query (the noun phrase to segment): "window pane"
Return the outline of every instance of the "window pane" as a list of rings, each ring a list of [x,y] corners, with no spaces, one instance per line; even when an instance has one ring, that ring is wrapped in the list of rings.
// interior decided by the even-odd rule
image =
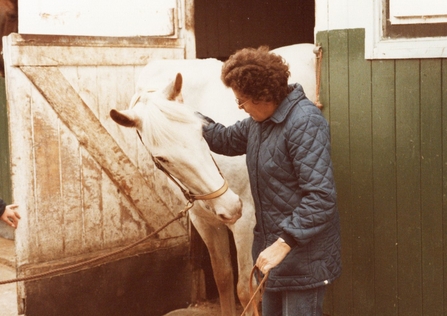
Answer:
[[[418,24],[439,23],[443,23],[447,22],[447,0],[389,0],[389,4],[390,20],[391,24]]]

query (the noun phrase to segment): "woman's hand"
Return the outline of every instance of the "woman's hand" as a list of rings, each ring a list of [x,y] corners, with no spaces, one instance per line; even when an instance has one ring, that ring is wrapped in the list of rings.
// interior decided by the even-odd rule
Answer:
[[[2,220],[10,226],[14,228],[17,228],[19,220],[21,218],[19,214],[16,210],[18,207],[19,206],[15,204],[11,204],[6,206],[3,215],[1,216],[1,220]]]
[[[286,256],[290,252],[291,248],[287,243],[278,239],[277,241],[260,253],[260,254],[256,262],[256,266],[260,269],[263,274],[265,274],[271,269],[277,266]]]

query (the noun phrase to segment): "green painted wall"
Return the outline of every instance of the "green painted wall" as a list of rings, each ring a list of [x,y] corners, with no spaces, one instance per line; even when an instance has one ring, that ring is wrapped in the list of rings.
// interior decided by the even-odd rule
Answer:
[[[10,202],[11,196],[11,186],[9,166],[9,151],[8,136],[7,113],[6,102],[5,83],[5,79],[2,77],[0,77],[0,197],[4,199],[6,202]]]
[[[6,104],[5,81],[4,77],[0,77],[0,196],[4,201],[8,203],[12,203],[11,198],[11,183],[9,163],[9,152],[8,129],[7,109]],[[11,228],[1,221],[0,222],[0,237],[8,238],[9,239],[13,239],[13,231]]]
[[[316,39],[323,49],[321,99],[324,106],[323,112],[330,122],[332,138],[332,150],[342,223],[342,242],[343,276],[331,286],[325,302],[325,314],[336,316],[447,315],[447,59],[378,60],[370,61],[364,59],[364,29],[359,29],[318,32]]]

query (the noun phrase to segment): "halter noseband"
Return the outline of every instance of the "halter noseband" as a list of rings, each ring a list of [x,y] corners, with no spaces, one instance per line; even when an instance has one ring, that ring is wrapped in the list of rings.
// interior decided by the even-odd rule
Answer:
[[[163,172],[179,187],[183,194],[186,199],[191,203],[197,200],[210,200],[219,197],[225,193],[228,189],[228,182],[223,176],[213,157],[213,161],[218,169],[220,174],[224,180],[224,184],[217,190],[213,192],[206,194],[194,194],[184,188],[184,185],[181,185],[160,163],[157,158],[151,155],[153,160],[156,167]]]
[[[151,154],[152,159],[156,167],[163,172],[178,186],[189,203],[193,204],[192,203],[197,200],[210,200],[219,197],[225,193],[229,189],[228,182],[222,174],[217,164],[212,156],[211,157],[218,170],[220,174],[224,180],[224,184],[217,190],[213,192],[206,194],[194,194],[190,191],[185,189],[185,186],[179,183],[179,181],[172,176],[169,171],[164,168],[162,164],[158,160],[158,159]],[[138,137],[144,146],[144,143],[140,134],[138,130],[136,130]]]

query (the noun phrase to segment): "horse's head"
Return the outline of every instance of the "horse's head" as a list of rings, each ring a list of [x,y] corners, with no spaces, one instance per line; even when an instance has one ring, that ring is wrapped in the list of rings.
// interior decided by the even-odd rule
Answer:
[[[182,76],[178,73],[175,80],[164,89],[147,91],[142,93],[137,93],[132,99],[130,109],[122,111],[110,110],[110,116],[115,122],[126,127],[136,128],[145,146],[157,164],[175,179],[187,190],[194,200],[199,200],[202,206],[211,211],[222,221],[226,223],[234,223],[241,215],[242,205],[240,199],[232,190],[227,188],[227,184],[214,161],[209,148],[202,136],[202,120],[195,115],[193,110],[184,104],[181,96]]]

